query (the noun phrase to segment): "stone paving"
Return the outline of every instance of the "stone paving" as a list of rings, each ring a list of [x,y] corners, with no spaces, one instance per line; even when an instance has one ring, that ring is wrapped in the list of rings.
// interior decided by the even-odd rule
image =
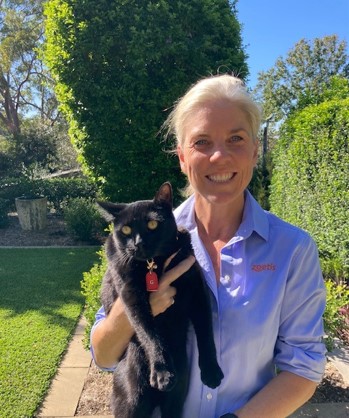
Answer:
[[[83,348],[82,342],[84,334],[85,320],[81,319],[76,329],[68,348],[67,353],[62,362],[56,376],[52,382],[51,386],[42,406],[35,417],[39,418],[73,418],[75,414],[83,387],[91,364],[91,358],[90,353]],[[308,403],[289,417],[292,418],[349,418],[349,403],[338,403],[312,404]],[[345,381],[349,383],[349,351],[344,349],[337,349],[328,356],[342,375]],[[96,418],[112,418],[112,416],[100,416],[93,416]],[[79,416],[79,418],[91,418],[91,416],[87,417]]]

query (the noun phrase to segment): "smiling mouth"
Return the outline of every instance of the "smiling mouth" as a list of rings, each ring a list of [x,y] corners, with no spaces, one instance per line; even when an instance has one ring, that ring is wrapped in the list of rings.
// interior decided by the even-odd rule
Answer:
[[[227,182],[232,179],[235,175],[237,173],[228,173],[224,174],[218,174],[205,176],[211,181],[217,183],[223,183]]]

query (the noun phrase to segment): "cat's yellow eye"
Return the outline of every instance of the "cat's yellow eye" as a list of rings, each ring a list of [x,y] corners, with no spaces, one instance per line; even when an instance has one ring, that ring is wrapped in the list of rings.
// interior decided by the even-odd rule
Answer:
[[[148,229],[153,230],[155,230],[156,229],[158,225],[158,221],[154,220],[150,220],[147,225],[148,227]]]
[[[125,225],[121,228],[121,232],[125,235],[130,235],[132,231],[131,227],[127,225]]]

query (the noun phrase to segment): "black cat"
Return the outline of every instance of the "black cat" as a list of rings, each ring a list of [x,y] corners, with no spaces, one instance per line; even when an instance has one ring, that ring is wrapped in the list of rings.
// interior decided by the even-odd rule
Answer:
[[[172,211],[172,189],[170,183],[164,183],[152,201],[140,201],[129,204],[116,204],[108,202],[98,202],[104,210],[106,219],[113,222],[115,228],[106,241],[106,249],[108,260],[108,268],[103,280],[102,291],[102,302],[108,314],[116,298],[121,297],[129,319],[134,328],[135,334],[114,373],[113,384],[112,406],[115,417],[122,418],[149,418],[157,405],[163,418],[180,418],[188,387],[189,373],[186,345],[189,320],[194,325],[199,351],[199,364],[202,382],[212,388],[217,387],[224,376],[217,362],[212,327],[211,310],[206,285],[197,262],[182,276],[171,284],[177,289],[174,304],[163,313],[153,317],[150,306],[146,280],[147,273],[151,272],[149,285],[154,287],[155,267],[160,276],[167,258],[178,251],[168,268],[169,269],[193,253],[189,232],[185,230],[178,230]]]

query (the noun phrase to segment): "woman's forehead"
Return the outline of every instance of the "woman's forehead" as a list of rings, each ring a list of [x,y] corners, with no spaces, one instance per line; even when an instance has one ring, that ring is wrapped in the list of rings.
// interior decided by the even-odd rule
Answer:
[[[208,133],[212,130],[222,129],[233,133],[242,130],[250,132],[251,128],[246,114],[237,103],[233,103],[226,100],[224,101],[208,102],[197,108],[193,109],[191,113],[187,115],[186,119],[183,125],[182,134],[184,139],[187,135],[203,134]]]

